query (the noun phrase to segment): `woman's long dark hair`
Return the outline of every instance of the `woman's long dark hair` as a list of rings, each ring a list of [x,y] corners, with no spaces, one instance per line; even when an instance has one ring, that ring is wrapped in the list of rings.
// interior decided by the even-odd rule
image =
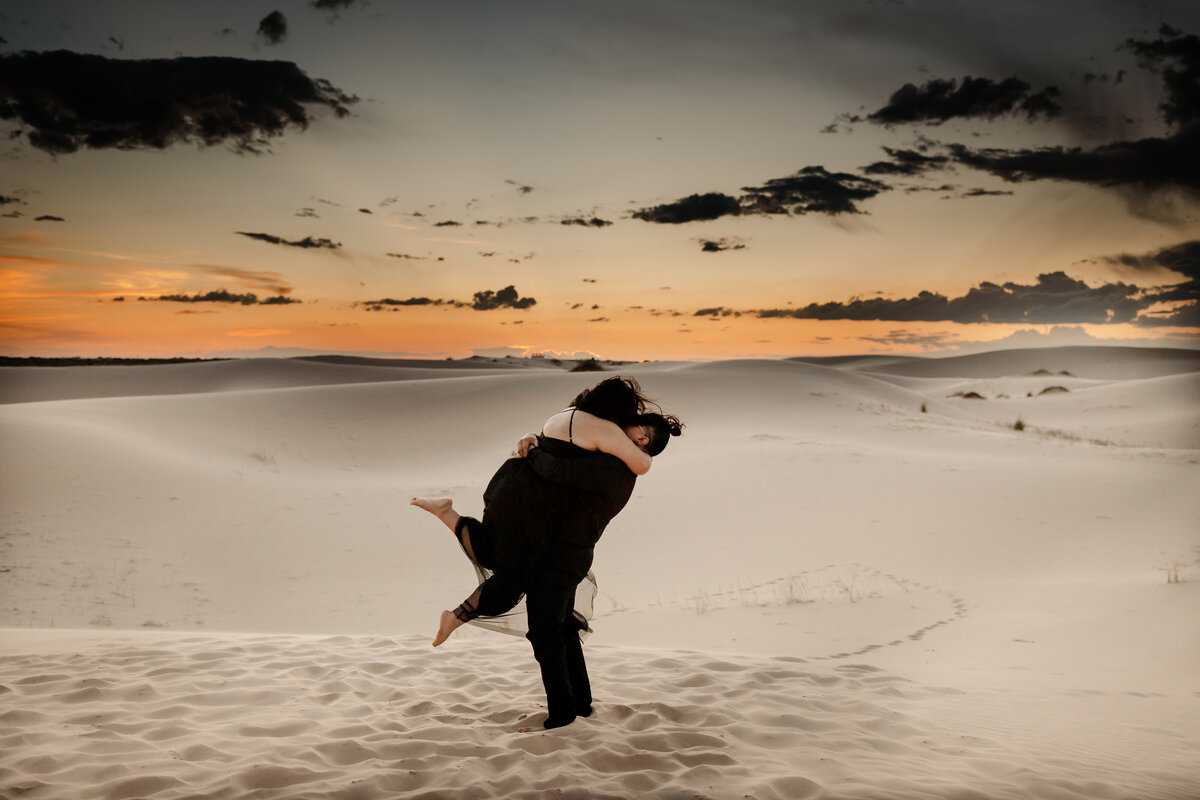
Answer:
[[[683,424],[676,416],[662,413],[660,407],[644,395],[636,379],[615,376],[579,393],[570,404],[578,409],[615,423],[623,428],[632,425],[640,425],[651,440],[645,449],[650,456],[656,456],[665,448],[671,437],[681,435]]]
[[[643,394],[640,386],[635,379],[615,376],[603,381],[592,388],[583,390],[571,401],[570,405],[598,417],[605,419],[623,427],[632,424],[634,419],[645,411],[647,404],[653,404]]]

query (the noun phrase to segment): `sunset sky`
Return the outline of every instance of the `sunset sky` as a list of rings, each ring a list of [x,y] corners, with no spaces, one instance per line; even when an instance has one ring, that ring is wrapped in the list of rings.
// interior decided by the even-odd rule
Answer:
[[[1200,348],[1200,5],[1192,1],[685,0],[590,3],[374,0],[239,0],[180,3],[7,0],[0,7],[0,356],[175,356],[343,353],[435,358],[534,353],[639,360],[890,353],[951,354],[1003,347],[1104,342]]]

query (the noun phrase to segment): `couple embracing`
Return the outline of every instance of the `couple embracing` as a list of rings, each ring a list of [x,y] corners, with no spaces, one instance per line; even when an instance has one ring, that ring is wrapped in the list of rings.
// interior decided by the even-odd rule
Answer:
[[[454,533],[482,582],[455,610],[442,612],[433,645],[441,645],[461,624],[478,619],[482,622],[500,620],[525,597],[529,639],[541,672],[549,713],[543,727],[557,729],[593,712],[591,692],[580,636],[589,630],[590,601],[576,610],[577,589],[588,581],[595,545],[610,520],[621,511],[631,496],[637,476],[646,474],[671,437],[681,435],[682,423],[649,401],[633,378],[612,377],[577,395],[565,410],[550,416],[539,435],[529,435],[518,441],[517,456],[504,461],[485,489],[482,520],[457,514],[450,498],[414,498],[411,503],[433,514]]]

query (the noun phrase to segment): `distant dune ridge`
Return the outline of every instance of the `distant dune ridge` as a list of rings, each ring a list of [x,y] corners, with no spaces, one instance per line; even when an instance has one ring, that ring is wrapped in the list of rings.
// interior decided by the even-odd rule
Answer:
[[[1189,798],[1200,796],[1200,528],[1200,353],[1184,350],[1083,347],[1004,351],[944,360],[876,357],[620,365],[686,424],[600,540],[595,565],[600,591],[588,652],[597,712],[555,732],[520,733],[545,715],[536,665],[526,642],[468,626],[438,650],[428,647],[438,615],[470,591],[473,575],[452,536],[408,497],[452,495],[463,512],[479,513],[483,487],[517,440],[602,376],[526,359],[370,363],[355,359],[266,360],[90,367],[0,367],[0,797],[9,798],[795,798]]]

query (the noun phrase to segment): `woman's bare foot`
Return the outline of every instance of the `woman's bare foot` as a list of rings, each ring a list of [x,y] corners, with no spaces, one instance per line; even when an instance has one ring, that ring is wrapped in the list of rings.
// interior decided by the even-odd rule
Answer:
[[[437,633],[431,645],[436,647],[445,642],[453,632],[464,623],[457,618],[452,611],[444,610],[441,614]]]
[[[445,524],[454,533],[460,515],[454,510],[451,498],[419,498],[415,497],[410,500],[410,504],[427,511],[435,516]]]

